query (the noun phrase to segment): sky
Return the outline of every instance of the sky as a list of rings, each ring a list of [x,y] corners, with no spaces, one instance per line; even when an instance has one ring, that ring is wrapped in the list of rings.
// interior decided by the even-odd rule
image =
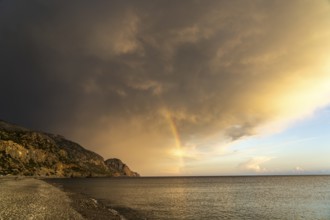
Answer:
[[[121,1],[53,0],[0,0],[0,119],[15,123],[37,130],[60,134],[107,158],[118,157],[143,176],[214,175],[316,174],[330,174],[330,163],[327,157],[330,152],[330,48],[330,1],[324,0],[253,0],[249,1],[195,0],[168,1],[160,0]]]

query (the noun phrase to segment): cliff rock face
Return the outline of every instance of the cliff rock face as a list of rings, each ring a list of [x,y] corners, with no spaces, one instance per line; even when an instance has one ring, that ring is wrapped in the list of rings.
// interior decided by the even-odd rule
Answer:
[[[71,177],[104,176],[139,176],[134,172],[130,171],[127,166],[109,167],[101,156],[91,151],[85,149],[78,144],[68,140],[61,136],[39,132],[32,131],[25,128],[8,123],[0,120],[0,175],[6,175],[10,174],[15,175],[42,176]]]
[[[119,159],[115,158],[111,159],[109,159],[105,161],[105,163],[109,169],[113,174],[115,176],[129,176],[137,177],[141,176],[137,173],[130,170],[130,168]]]

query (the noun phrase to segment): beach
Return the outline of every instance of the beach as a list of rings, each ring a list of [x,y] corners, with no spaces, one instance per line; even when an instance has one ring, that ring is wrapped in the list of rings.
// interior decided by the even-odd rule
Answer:
[[[0,178],[0,220],[16,219],[93,219],[97,220],[110,219],[122,220],[127,219],[141,220],[150,219],[173,220],[190,219],[190,220],[213,219],[330,219],[330,176],[232,176],[230,177],[154,177],[132,178],[46,178],[38,179],[31,177],[12,177]]]
[[[330,219],[330,176],[229,176],[207,177],[153,177],[131,178],[58,178],[45,180],[56,186],[61,186],[62,191],[73,193],[77,195],[88,195],[89,198],[93,198],[106,206],[116,210],[127,219],[145,219],[178,220],[187,219],[191,220],[210,219],[254,219],[258,220],[269,219]]]
[[[105,206],[97,201],[82,194],[67,193],[54,186],[43,181],[32,177],[0,177],[0,220],[7,219],[34,219],[72,219],[76,220],[87,219],[123,219],[115,210],[109,209]]]

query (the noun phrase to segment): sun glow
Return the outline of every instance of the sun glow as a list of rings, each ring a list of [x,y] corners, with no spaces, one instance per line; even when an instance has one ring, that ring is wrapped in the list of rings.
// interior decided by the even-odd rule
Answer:
[[[171,154],[177,157],[183,157],[185,154],[184,150],[180,149],[173,149],[172,151],[171,149]]]

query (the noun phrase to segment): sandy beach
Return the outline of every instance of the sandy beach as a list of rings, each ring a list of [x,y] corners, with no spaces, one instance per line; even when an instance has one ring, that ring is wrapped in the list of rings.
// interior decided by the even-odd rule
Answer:
[[[82,219],[122,219],[122,217],[113,210],[109,209],[95,200],[82,195],[70,193],[65,193],[58,188],[39,179],[23,177],[0,177],[0,220],[7,219],[69,219],[79,220]]]

